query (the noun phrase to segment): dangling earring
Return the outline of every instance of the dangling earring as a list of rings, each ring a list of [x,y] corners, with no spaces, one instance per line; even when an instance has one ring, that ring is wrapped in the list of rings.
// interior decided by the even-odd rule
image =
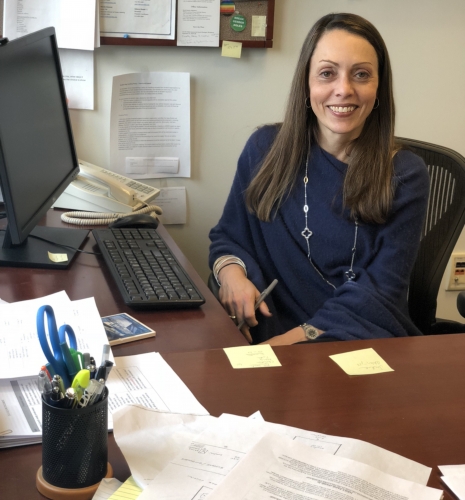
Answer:
[[[311,109],[310,98],[311,97],[306,97],[305,101],[305,105],[307,109]]]
[[[375,100],[375,104],[377,100],[377,105],[376,105],[371,109],[378,109],[380,104],[379,101],[379,100],[377,97]]]

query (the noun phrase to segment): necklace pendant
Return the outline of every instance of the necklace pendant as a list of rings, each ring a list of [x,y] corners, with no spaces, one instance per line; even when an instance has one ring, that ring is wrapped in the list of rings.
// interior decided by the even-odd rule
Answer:
[[[310,230],[306,227],[301,233],[304,238],[308,241],[308,240],[312,235],[313,234],[311,230]]]
[[[344,273],[348,281],[353,281],[355,279],[356,275],[352,269],[350,269]]]

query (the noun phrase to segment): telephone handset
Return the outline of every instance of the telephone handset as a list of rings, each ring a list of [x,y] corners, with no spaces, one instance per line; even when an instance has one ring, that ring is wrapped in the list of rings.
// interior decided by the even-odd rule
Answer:
[[[143,207],[153,200],[160,193],[159,189],[155,188],[84,161],[79,160],[80,172],[54,204],[54,207],[86,211],[128,213]]]

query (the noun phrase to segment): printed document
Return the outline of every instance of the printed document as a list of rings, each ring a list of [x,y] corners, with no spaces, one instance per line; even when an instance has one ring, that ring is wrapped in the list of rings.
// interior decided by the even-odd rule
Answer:
[[[110,162],[113,170],[127,177],[138,179],[173,177],[190,177],[190,77],[188,73],[150,72],[121,75],[113,78],[110,135]]]
[[[86,50],[93,50],[96,42],[96,0],[81,0],[77,1],[67,0],[4,0],[4,24],[3,35],[11,40],[50,26],[55,28],[57,36],[57,41],[59,48]]]
[[[423,485],[427,484],[431,469],[413,461],[363,441],[347,438],[326,435],[300,429],[237,416],[224,414],[203,432],[192,439],[188,446],[161,471],[146,488],[139,500],[155,499],[160,500],[190,498],[204,498],[194,496],[201,493],[205,494],[212,491],[243,460],[258,441],[270,432],[282,435],[300,443],[308,449],[314,449],[326,454],[356,460],[391,475]],[[137,472],[131,467],[133,475]]]
[[[270,433],[262,438],[247,455],[208,497],[212,500],[270,500],[280,498],[295,498],[313,500],[337,499],[364,500],[440,500],[443,495],[442,491],[389,475],[370,466],[356,461],[331,455],[310,449],[304,445],[285,437]],[[143,499],[144,493],[138,498]],[[172,499],[179,497],[172,495]]]
[[[145,488],[166,466],[174,458],[199,434],[216,421],[216,417],[208,415],[188,415],[180,413],[163,413],[139,406],[124,406],[113,414],[113,421],[114,437],[128,464],[134,479],[140,487]]]
[[[220,0],[178,0],[178,18],[177,41],[177,46],[202,46],[219,47],[220,13]]]
[[[94,51],[63,49],[59,49],[60,59],[63,77],[66,93],[68,100],[68,107],[71,109],[83,109],[94,110]]]
[[[146,354],[116,358],[114,366],[106,383],[109,391],[108,406],[109,410],[108,427],[110,431],[113,427],[113,413],[126,405],[135,404],[160,412],[173,412],[188,413],[207,416],[208,412],[197,400],[177,375],[158,353],[148,353]],[[40,442],[42,437],[42,408],[41,395],[37,387],[37,375],[30,377],[12,380],[0,380],[0,448]],[[129,426],[130,419],[123,424]],[[148,435],[154,435],[151,430]]]
[[[156,200],[156,205],[163,209],[163,214],[157,217],[163,225],[172,224],[185,224],[187,220],[186,187],[178,187],[164,187],[160,188],[160,192]]]
[[[132,38],[175,39],[175,16],[176,0],[152,0],[148,2],[129,2],[126,0],[100,0],[100,22],[101,36],[114,37],[121,37],[128,36]]]

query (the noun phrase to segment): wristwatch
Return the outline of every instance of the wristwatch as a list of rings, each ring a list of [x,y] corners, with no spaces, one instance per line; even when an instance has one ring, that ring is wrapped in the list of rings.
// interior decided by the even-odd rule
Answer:
[[[314,327],[305,323],[300,325],[300,327],[304,330],[305,336],[307,340],[313,340],[317,338],[320,334],[320,332]]]

